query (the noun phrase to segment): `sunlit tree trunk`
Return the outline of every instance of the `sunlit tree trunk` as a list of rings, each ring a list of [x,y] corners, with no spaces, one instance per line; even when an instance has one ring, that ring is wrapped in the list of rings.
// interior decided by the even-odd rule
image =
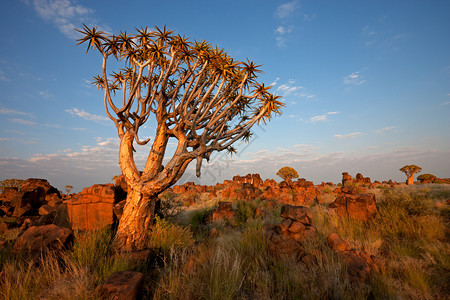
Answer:
[[[413,185],[414,183],[414,173],[412,174],[407,177],[406,184],[409,185]]]
[[[122,217],[121,216],[114,243],[114,247],[121,251],[126,251],[139,250],[147,248],[150,229],[159,205],[159,201],[157,195],[152,195],[144,194],[139,186],[134,186],[129,189]]]

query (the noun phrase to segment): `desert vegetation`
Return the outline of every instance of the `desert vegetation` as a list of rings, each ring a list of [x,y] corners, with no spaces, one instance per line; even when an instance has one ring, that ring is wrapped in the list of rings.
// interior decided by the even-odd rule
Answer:
[[[408,184],[409,185],[414,183],[414,175],[419,172],[421,172],[422,168],[415,165],[406,165],[400,169],[399,170],[404,173],[407,177],[406,184]]]
[[[257,198],[236,188],[233,194],[226,191],[238,181],[243,189],[251,190],[250,184],[265,193],[273,183],[269,180],[258,186],[255,176],[239,177],[215,189],[216,197],[206,188],[190,185],[177,186],[161,194],[162,210],[148,234],[146,250],[138,252],[120,252],[113,248],[114,226],[102,229],[75,231],[72,246],[62,251],[16,252],[14,242],[24,231],[20,228],[7,229],[2,233],[0,253],[1,281],[0,295],[4,299],[96,299],[101,297],[101,286],[111,275],[121,271],[134,271],[142,274],[142,283],[139,290],[142,299],[383,299],[445,299],[450,292],[448,281],[450,273],[449,218],[450,184],[393,185],[382,183],[373,185],[348,180],[341,186],[326,184],[312,186],[303,180],[294,181],[291,187],[275,188],[279,194],[272,198],[263,193]],[[302,240],[300,248],[273,248],[273,239],[267,231],[280,229],[286,221],[286,207],[303,207],[311,217],[308,221],[315,233],[312,238]],[[342,216],[331,205],[339,199],[354,199],[366,194],[373,194],[376,201],[376,213],[363,221],[348,215]],[[297,194],[308,189],[317,189],[316,200],[309,202],[308,197],[298,198]],[[368,269],[352,269],[369,257],[375,264]],[[8,216],[2,216],[2,222],[8,222]],[[193,190],[197,191],[194,198],[189,195]]]

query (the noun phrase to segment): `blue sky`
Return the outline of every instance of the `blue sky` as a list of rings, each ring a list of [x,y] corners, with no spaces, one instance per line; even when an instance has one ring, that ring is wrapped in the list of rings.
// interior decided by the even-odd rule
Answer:
[[[354,175],[358,172],[377,180],[392,180],[404,181],[405,177],[398,169],[407,164],[416,164],[423,168],[423,173],[432,173],[439,177],[450,177],[450,34],[450,1],[181,1],[141,1],[8,0],[0,2],[0,119],[0,179],[38,177],[47,179],[62,191],[66,184],[74,185],[76,191],[96,183],[107,183],[118,172],[118,140],[114,124],[105,116],[101,92],[89,84],[92,77],[100,72],[101,60],[94,52],[85,55],[85,46],[75,46],[78,37],[73,28],[81,28],[82,24],[95,25],[107,32],[131,31],[137,26],[166,26],[194,40],[206,40],[224,49],[237,59],[248,58],[263,66],[262,82],[273,85],[272,92],[282,96],[286,105],[282,115],[263,127],[255,128],[255,137],[248,145],[238,145],[238,154],[231,157],[221,154],[215,155],[209,164],[204,164],[202,177],[198,183],[213,184],[238,174],[259,173],[265,178],[277,179],[276,170],[287,165],[295,168],[301,176],[316,183],[323,181],[339,182],[343,171]],[[142,163],[148,150],[143,148],[137,151],[137,160]],[[189,169],[182,180],[193,180],[193,170]],[[145,134],[152,137],[154,124],[148,124]]]

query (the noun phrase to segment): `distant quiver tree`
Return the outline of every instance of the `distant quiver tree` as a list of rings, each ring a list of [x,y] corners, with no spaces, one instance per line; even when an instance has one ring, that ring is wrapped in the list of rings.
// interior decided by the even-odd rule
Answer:
[[[67,185],[63,188],[65,188],[66,194],[67,195],[69,195],[70,192],[73,188],[73,186],[69,185]]]
[[[437,180],[437,177],[435,175],[431,174],[422,174],[418,176],[417,179],[418,180],[422,183],[432,183]]]
[[[296,170],[290,167],[287,166],[282,168],[276,174],[284,180],[285,180],[288,185],[291,186],[291,179],[296,178],[300,177],[299,176]]]
[[[415,165],[406,165],[400,169],[399,170],[404,173],[405,173],[407,177],[406,184],[409,185],[414,184],[414,175],[415,173],[419,173],[422,169],[422,168]]]
[[[196,160],[196,175],[200,176],[202,161],[207,160],[214,151],[237,151],[232,145],[239,140],[248,141],[252,134],[250,130],[255,123],[270,121],[273,116],[280,113],[280,108],[284,105],[277,96],[269,93],[269,88],[257,81],[260,66],[250,61],[236,61],[222,49],[214,48],[206,41],[189,41],[185,36],[175,35],[173,31],[156,27],[152,30],[145,28],[136,29],[135,33],[108,34],[85,25],[79,32],[83,35],[78,44],[87,44],[87,50],[95,50],[100,53],[102,61],[101,74],[94,77],[93,84],[104,91],[104,104],[107,116],[114,122],[120,139],[119,164],[129,188],[125,206],[115,237],[115,247],[126,251],[145,248],[148,234],[158,205],[157,195],[178,181],[192,160]],[[143,170],[139,171],[133,156],[135,144],[149,146],[149,153]],[[139,139],[139,130],[147,121],[154,122],[155,133],[153,141]],[[163,163],[170,138],[177,139],[175,153]],[[108,73],[106,66],[111,61],[120,68]]]

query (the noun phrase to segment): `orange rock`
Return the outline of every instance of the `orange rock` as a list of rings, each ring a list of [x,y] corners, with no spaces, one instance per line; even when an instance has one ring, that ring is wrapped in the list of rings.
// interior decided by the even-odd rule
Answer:
[[[327,237],[327,241],[326,239],[328,245],[333,251],[338,252],[347,251],[351,249],[348,243],[345,241],[339,238],[339,237],[336,233],[332,233]]]
[[[335,209],[338,215],[347,217],[355,220],[362,221],[366,221],[370,219],[375,215],[377,211],[375,199],[375,194],[345,194],[336,198],[336,200],[332,203],[330,203],[329,208]]]
[[[69,218],[73,229],[89,230],[100,229],[112,225],[114,220],[113,211],[115,201],[114,186],[113,184],[97,184],[90,187],[86,188],[79,194],[69,200],[63,201],[67,205]]]
[[[205,223],[211,223],[218,220],[230,220],[234,219],[235,215],[235,211],[232,208],[231,202],[220,201],[218,207],[213,211],[205,215],[204,220]]]
[[[67,249],[71,246],[74,238],[72,230],[51,224],[50,225],[38,226],[33,226],[27,229],[17,240],[14,245],[13,251],[16,252],[23,252],[21,251],[34,252],[41,251],[46,249],[59,251]]]

